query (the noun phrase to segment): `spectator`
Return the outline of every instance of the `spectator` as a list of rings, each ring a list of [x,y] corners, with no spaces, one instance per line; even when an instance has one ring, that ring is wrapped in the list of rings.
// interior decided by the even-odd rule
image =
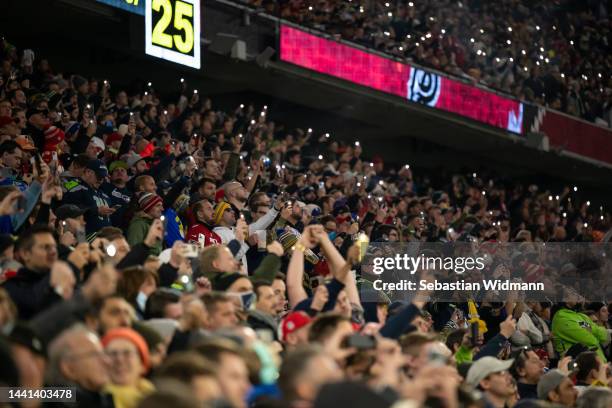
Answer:
[[[287,348],[294,348],[301,345],[305,345],[308,343],[309,333],[308,335],[309,325],[312,321],[312,320],[305,312],[291,312],[281,322],[281,340]]]
[[[246,408],[246,398],[251,385],[245,360],[239,349],[227,341],[211,341],[200,345],[196,349],[201,355],[217,365],[217,374],[220,386],[224,396],[232,406],[239,408]]]
[[[576,408],[583,408],[587,407],[598,408],[609,406],[612,401],[612,391],[606,388],[591,388],[584,391],[576,401]]]
[[[29,319],[50,305],[63,299],[71,297],[76,280],[71,270],[65,263],[57,262],[57,253],[56,242],[50,229],[46,227],[37,227],[29,230],[16,244],[16,249],[22,259],[24,267],[18,270],[16,275],[4,283],[4,288],[10,295],[17,307],[21,318]]]
[[[79,407],[115,407],[113,396],[105,392],[105,388],[110,382],[109,372],[111,363],[104,351],[99,339],[95,334],[80,326],[74,326],[61,333],[49,346],[48,383],[55,386],[76,386],[76,394],[75,398]]]
[[[137,407],[140,400],[146,395],[154,391],[154,385],[143,377],[149,370],[150,360],[149,351],[145,340],[134,330],[127,328],[117,328],[108,331],[102,339],[106,354],[110,357],[112,363],[109,372],[111,384],[107,385],[108,392],[112,395],[116,407],[129,408]]]
[[[501,408],[505,406],[506,402],[513,394],[512,378],[508,371],[512,364],[512,360],[505,361],[501,361],[493,357],[486,356],[473,363],[469,369],[466,380],[467,384],[478,388],[483,392],[487,403],[494,407]]]
[[[580,305],[576,302],[571,301],[561,304],[561,309],[553,316],[552,325],[553,339],[555,343],[555,348],[558,352],[563,353],[575,344],[581,344],[587,347],[597,348],[598,355],[605,363],[606,359],[600,346],[608,340],[608,334],[606,330],[596,325],[585,315],[576,311]]]
[[[157,378],[168,379],[175,379],[190,387],[193,395],[199,402],[203,404],[211,402],[220,401],[223,396],[214,366],[208,361],[195,352],[184,352],[182,353],[177,353],[168,358],[164,365],[154,372]]]
[[[540,379],[544,372],[545,365],[538,355],[532,350],[526,347],[519,350],[514,357],[513,365],[510,368],[510,372],[515,379],[517,384],[519,394],[521,399],[537,399],[537,386]]]
[[[90,160],[87,165],[80,179],[80,183],[67,192],[64,196],[64,202],[85,208],[86,233],[89,236],[94,234],[102,228],[111,225],[109,216],[113,214],[115,210],[110,207],[110,198],[100,189],[103,179],[108,176],[108,172],[104,162],[97,160]]]
[[[320,348],[316,346],[303,346],[292,351],[286,356],[280,369],[280,376],[279,387],[282,391],[284,400],[287,405],[292,406],[299,404],[309,404],[313,403],[319,389],[323,384],[337,381],[342,379],[342,373],[336,362],[332,359]]]
[[[225,294],[212,292],[203,296],[203,300],[208,312],[208,319],[207,328],[214,331],[224,328],[228,328],[235,327],[238,323],[235,304]]]
[[[138,196],[138,206],[139,210],[130,223],[127,233],[127,240],[130,245],[134,245],[143,241],[147,234],[154,220],[161,217],[163,209],[162,199],[154,193],[145,192]],[[161,242],[157,242],[155,246],[151,248],[151,254],[158,255],[161,251]]]
[[[190,226],[186,236],[186,242],[199,243],[202,235],[204,242],[204,246],[208,246],[222,243],[221,237],[218,236],[213,230],[214,217],[213,219],[214,209],[212,203],[206,199],[204,199],[197,202],[193,205],[193,213],[197,222]]]
[[[537,390],[539,399],[570,407],[575,405],[578,394],[570,378],[565,374],[559,370],[554,369],[550,371],[542,376],[538,384]]]

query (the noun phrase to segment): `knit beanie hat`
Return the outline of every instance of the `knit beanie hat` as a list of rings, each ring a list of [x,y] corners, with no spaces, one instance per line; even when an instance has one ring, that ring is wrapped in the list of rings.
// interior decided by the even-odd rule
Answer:
[[[227,273],[217,274],[214,278],[212,282],[212,286],[213,290],[218,291],[226,291],[233,283],[242,278],[248,278],[247,276],[237,272],[235,273]]]
[[[148,371],[150,362],[149,351],[146,342],[143,337],[134,330],[130,328],[121,327],[109,330],[101,340],[104,347],[106,347],[111,341],[119,338],[127,340],[134,344],[136,347],[140,356],[144,368]]]
[[[219,224],[225,211],[231,208],[230,204],[224,201],[220,201],[216,206],[214,210],[213,217],[214,224],[217,225]]]
[[[163,203],[161,197],[156,194],[146,192],[142,194],[138,199],[138,203],[141,210],[147,213],[154,207],[159,203]]]

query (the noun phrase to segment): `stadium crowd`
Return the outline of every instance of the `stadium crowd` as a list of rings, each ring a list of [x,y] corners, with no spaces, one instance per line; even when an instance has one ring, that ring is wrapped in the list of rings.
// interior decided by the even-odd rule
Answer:
[[[371,242],[449,242],[466,240],[473,243],[608,242],[609,214],[583,197],[576,186],[554,191],[479,174],[457,174],[437,185],[429,175],[414,176],[408,164],[392,165],[377,156],[368,157],[358,142],[346,144],[312,130],[291,129],[269,119],[268,107],[238,106],[231,112],[216,111],[212,101],[189,89],[185,81],[179,98],[162,100],[150,84],[137,91],[111,88],[109,81],[56,72],[48,61],[17,49],[5,40],[1,45],[0,130],[0,385],[15,387],[70,386],[76,388],[77,407],[232,407],[259,406],[314,407],[386,407],[395,406],[468,407],[560,406],[605,407],[612,403],[608,304],[573,301],[438,302],[422,300],[435,294],[423,293],[412,301],[390,301],[385,293],[376,293],[376,301],[364,301],[359,297],[370,289],[359,274],[360,244],[366,234]],[[531,258],[496,267],[550,269]]]
[[[612,64],[610,42],[610,12],[608,0],[570,0],[548,1],[506,0],[491,2],[476,0],[365,1],[339,0],[300,1],[244,0],[250,4],[265,12],[355,43],[428,67],[510,94],[522,100],[553,108],[605,126],[611,127]]]

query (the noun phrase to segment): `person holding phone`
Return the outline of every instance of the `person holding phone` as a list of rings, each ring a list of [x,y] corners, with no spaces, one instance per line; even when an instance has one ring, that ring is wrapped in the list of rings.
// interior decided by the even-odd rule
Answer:
[[[126,162],[118,160],[112,162],[109,166],[110,181],[104,182],[101,186],[101,190],[106,193],[110,200],[110,207],[116,210],[110,217],[113,225],[120,225],[122,224],[126,209],[128,208],[131,198],[132,193],[127,186],[129,178],[128,171],[128,166]]]
[[[86,232],[88,236],[98,231],[103,227],[112,225],[109,217],[117,210],[110,207],[110,198],[100,188],[101,184],[108,175],[108,170],[102,161],[98,160],[91,160],[87,164],[85,169],[81,177],[81,183],[66,193],[64,196],[63,202],[67,204],[73,204],[81,208],[86,208],[84,215],[86,223]]]
[[[127,232],[127,240],[130,245],[134,246],[144,241],[154,220],[158,219],[162,216],[163,208],[163,201],[161,197],[156,194],[147,192],[143,192],[136,197],[138,205],[138,210],[129,225]],[[162,243],[160,239],[157,243],[150,248],[150,254],[158,256],[162,249]]]

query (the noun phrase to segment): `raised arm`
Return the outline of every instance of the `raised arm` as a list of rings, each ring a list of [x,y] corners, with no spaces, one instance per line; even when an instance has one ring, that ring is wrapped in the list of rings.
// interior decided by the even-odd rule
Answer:
[[[301,238],[295,245],[288,267],[286,282],[290,308],[294,308],[299,303],[308,298],[308,296],[303,286],[304,270],[304,250],[311,249],[317,244],[316,237],[316,231],[323,228],[319,225],[306,226]]]

